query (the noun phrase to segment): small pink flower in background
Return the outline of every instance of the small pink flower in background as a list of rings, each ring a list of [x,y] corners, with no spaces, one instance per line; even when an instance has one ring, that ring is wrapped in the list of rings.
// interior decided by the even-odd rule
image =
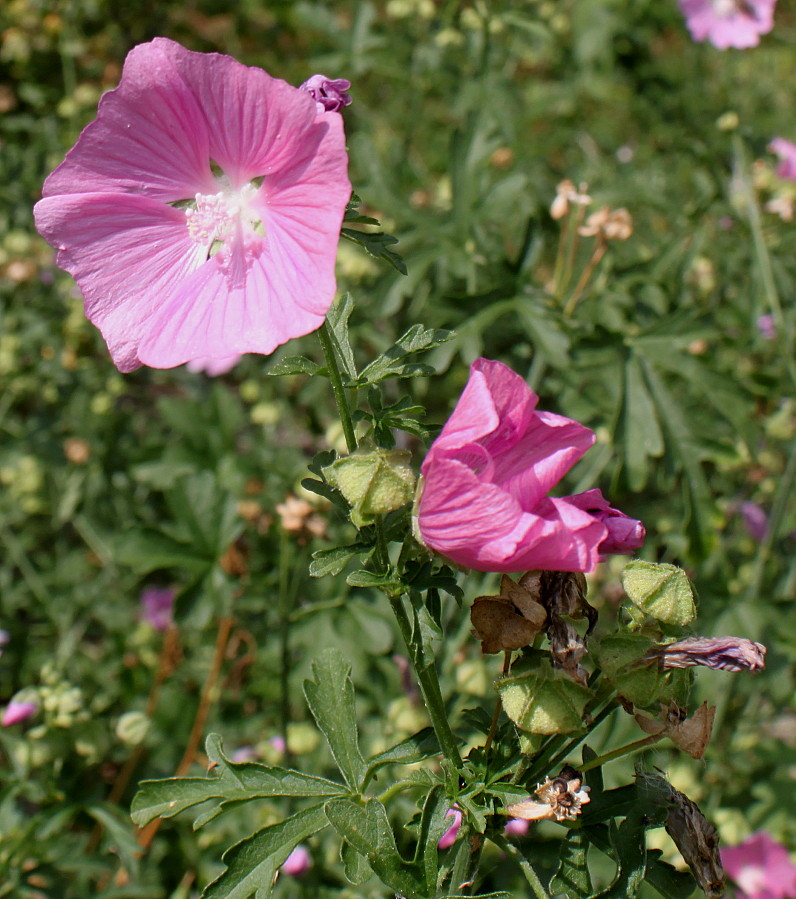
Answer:
[[[765,314],[757,317],[757,327],[762,337],[767,340],[774,340],[777,336],[776,326],[774,320],[773,315],[769,314]]]
[[[3,727],[8,727],[23,722],[37,713],[39,707],[37,703],[32,701],[21,701],[11,700],[6,707],[3,713],[0,723]]]
[[[300,844],[295,847],[281,867],[280,871],[289,876],[296,877],[302,877],[312,866],[312,862],[310,854],[305,846]]]
[[[777,0],[679,0],[680,7],[686,18],[686,23],[693,39],[698,42],[707,40],[717,48],[723,50],[729,48],[745,49],[759,45],[760,36],[772,30],[774,22],[774,10]]]
[[[351,85],[347,79],[329,79],[326,75],[317,74],[312,76],[299,87],[309,93],[316,102],[316,110],[318,114],[333,111],[338,111],[351,104],[352,100],[347,92]]]
[[[158,38],[129,51],[118,88],[103,95],[96,120],[86,127],[64,161],[47,179],[34,213],[40,234],[58,250],[57,263],[74,277],[84,297],[87,317],[101,330],[117,367],[125,373],[144,365],[167,369],[198,358],[218,359],[248,352],[267,354],[291,338],[309,333],[321,326],[336,291],[334,270],[341,223],[350,192],[342,118],[334,112],[319,116],[309,93],[223,55],[191,52],[171,40]]]
[[[520,818],[512,818],[507,821],[504,828],[504,834],[512,836],[525,836],[528,832],[530,828],[530,821]]]
[[[257,751],[251,746],[242,746],[234,751],[231,757],[231,761],[235,763],[243,763],[253,761],[255,761],[258,757]]]
[[[2,647],[6,645],[10,642],[10,634],[4,630],[0,630],[0,658],[2,655]]]
[[[454,806],[446,812],[446,818],[453,818],[453,822],[438,842],[438,849],[445,849],[453,845],[458,835],[462,821],[462,814],[460,810]]]
[[[149,587],[142,591],[140,599],[142,617],[154,628],[159,631],[165,631],[173,622],[173,607],[176,596],[175,590],[171,588]]]
[[[641,523],[611,508],[598,489],[574,496],[551,498],[546,495],[595,442],[593,431],[568,418],[535,410],[538,398],[521,377],[501,363],[478,358],[471,367],[470,378],[448,422],[426,456],[422,468],[424,484],[418,507],[418,528],[424,544],[461,566],[481,571],[514,572],[534,569],[591,572],[605,553],[630,553],[643,544],[645,532]]]
[[[191,373],[203,373],[210,377],[215,377],[223,375],[227,373],[238,364],[242,357],[241,355],[234,355],[232,356],[216,358],[207,358],[203,357],[191,360],[186,367]]]
[[[279,735],[275,735],[269,739],[270,745],[280,754],[284,755],[287,748],[286,743],[283,737]]]
[[[779,157],[780,161],[776,171],[779,177],[790,180],[796,180],[796,144],[784,138],[778,137],[771,141],[768,148]]]
[[[729,847],[720,849],[721,861],[727,873],[741,890],[735,899],[796,899],[796,865],[791,860],[786,848],[775,841],[765,832],[760,832],[753,835],[736,847]]]
[[[747,501],[740,504],[740,512],[745,528],[752,538],[760,543],[765,537],[768,529],[768,518],[762,507],[752,501]]]

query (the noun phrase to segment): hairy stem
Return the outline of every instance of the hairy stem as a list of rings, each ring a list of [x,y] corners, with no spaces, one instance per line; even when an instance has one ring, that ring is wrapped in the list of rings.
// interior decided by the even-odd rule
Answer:
[[[357,443],[354,426],[343,383],[331,333],[328,322],[324,321],[317,333],[322,347],[330,380],[349,452],[354,452],[357,447]]]
[[[463,764],[456,739],[451,729],[441,692],[436,667],[433,663],[428,664],[423,657],[422,636],[414,634],[402,597],[390,597],[390,602],[410,657],[431,722],[444,755],[458,770],[462,769]]]

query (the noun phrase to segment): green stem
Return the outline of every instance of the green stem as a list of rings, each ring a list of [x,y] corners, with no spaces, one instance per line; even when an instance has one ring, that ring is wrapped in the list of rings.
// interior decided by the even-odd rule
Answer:
[[[519,850],[502,836],[495,835],[490,837],[491,841],[495,843],[499,848],[514,860],[518,864],[534,894],[539,899],[550,899],[550,898],[535,870]]]
[[[317,333],[322,347],[330,380],[349,452],[354,452],[357,447],[357,443],[354,426],[343,383],[337,358],[335,353],[333,337],[330,331],[328,323],[326,319]]]
[[[288,728],[290,721],[290,706],[289,687],[290,653],[289,637],[290,633],[290,616],[288,584],[289,558],[289,540],[288,533],[281,528],[279,548],[279,573],[278,592],[280,667],[280,726],[281,736],[284,744],[285,764],[290,767],[290,752],[288,740]]]
[[[581,765],[579,771],[583,773],[592,769],[600,766],[607,762],[633,753],[644,747],[661,740],[664,734],[654,734],[625,745],[603,755],[595,757],[585,764]]]
[[[573,752],[575,748],[587,738],[601,722],[615,710],[616,706],[614,702],[609,702],[593,720],[591,725],[589,731],[578,736],[569,741],[562,749],[553,755],[548,764],[548,768],[554,768]]]
[[[423,657],[422,637],[415,638],[402,596],[390,597],[390,602],[411,660],[430,719],[442,751],[446,758],[459,770],[464,767],[458,748],[458,743],[450,727],[440,687],[435,665],[426,663]]]

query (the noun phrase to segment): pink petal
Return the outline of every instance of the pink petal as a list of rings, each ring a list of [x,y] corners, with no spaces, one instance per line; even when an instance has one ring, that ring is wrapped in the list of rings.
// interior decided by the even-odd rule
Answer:
[[[168,42],[175,69],[200,100],[207,125],[210,157],[220,166],[235,188],[256,177],[296,167],[296,160],[309,157],[324,125],[316,121],[315,103],[308,93],[271,76],[261,69],[245,66],[229,56],[191,52],[172,42]],[[337,125],[342,131],[342,119],[338,114]]]
[[[211,193],[215,191],[209,152],[210,128],[196,93],[179,72],[185,57],[207,57],[187,50],[170,40],[157,38],[151,42],[134,47],[126,58],[119,87],[101,97],[97,119],[86,127],[65,160],[45,181],[43,195],[47,197],[62,194],[111,191],[141,193],[168,201],[192,198],[196,193]]]
[[[306,272],[270,252],[262,240],[248,246],[236,245],[230,253],[219,252],[198,270],[183,280],[147,322],[138,351],[140,362],[155,368],[173,367],[198,357],[218,357],[252,352],[268,354],[290,338],[310,333],[322,324],[325,312],[307,308],[314,301],[318,305],[316,293],[304,279]],[[333,296],[327,293],[329,306]],[[306,297],[305,289],[312,291]]]
[[[38,231],[58,249],[57,264],[73,275],[85,299],[87,317],[102,331],[117,367],[122,371],[131,371],[141,365],[136,348],[149,318],[167,294],[201,264],[204,253],[188,236],[184,212],[145,196],[96,193],[46,198],[37,203],[34,212]]]
[[[516,572],[534,568],[565,571],[592,571],[599,561],[598,546],[608,533],[606,527],[591,515],[560,499],[543,499],[532,513],[523,512],[516,500],[496,485],[482,482],[467,466],[455,459],[438,459],[428,474],[418,508],[418,525],[425,543],[457,564],[479,571]]]

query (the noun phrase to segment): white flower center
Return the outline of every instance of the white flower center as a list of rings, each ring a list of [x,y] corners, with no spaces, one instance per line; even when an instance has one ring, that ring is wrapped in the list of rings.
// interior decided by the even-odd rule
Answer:
[[[735,14],[744,10],[745,4],[742,0],[712,0],[712,8],[715,15],[721,18],[728,18]]]
[[[746,865],[734,879],[743,892],[750,895],[754,894],[764,889],[769,886],[769,879],[765,870],[762,866],[754,865]]]
[[[258,187],[250,182],[238,190],[232,190],[220,180],[219,185],[226,188],[215,194],[196,194],[194,203],[184,210],[189,237],[196,243],[206,248],[209,255],[218,251],[226,239],[239,229],[244,237],[253,234],[263,235],[264,228],[258,212],[252,207],[251,202],[258,191]]]

